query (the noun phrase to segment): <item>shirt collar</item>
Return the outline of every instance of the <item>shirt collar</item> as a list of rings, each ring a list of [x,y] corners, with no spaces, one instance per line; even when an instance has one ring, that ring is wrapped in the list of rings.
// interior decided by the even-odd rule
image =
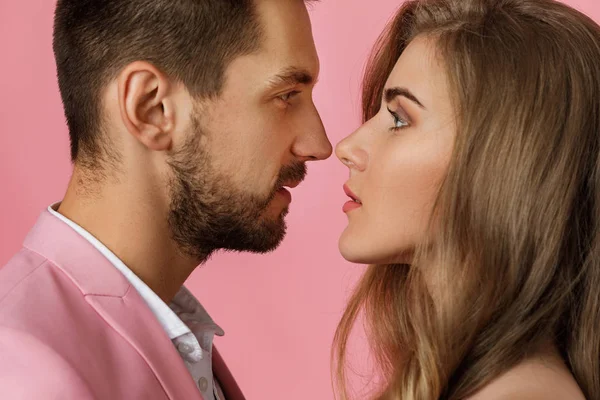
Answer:
[[[182,286],[169,306],[154,292],[110,250],[86,230],[57,211],[60,203],[56,203],[48,207],[48,211],[54,216],[69,226],[89,242],[117,268],[137,291],[155,316],[171,340],[191,332],[189,325],[196,326],[200,329],[213,332],[220,336],[224,334],[223,330],[215,323],[200,303],[191,293],[188,289]]]

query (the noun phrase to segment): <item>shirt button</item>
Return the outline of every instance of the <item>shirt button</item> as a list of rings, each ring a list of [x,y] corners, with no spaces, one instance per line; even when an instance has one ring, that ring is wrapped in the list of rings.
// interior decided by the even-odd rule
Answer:
[[[179,343],[177,346],[178,351],[181,353],[188,354],[192,352],[192,347],[184,343]]]
[[[198,384],[199,388],[202,392],[206,392],[206,391],[208,387],[208,381],[205,377],[201,377],[198,381]]]

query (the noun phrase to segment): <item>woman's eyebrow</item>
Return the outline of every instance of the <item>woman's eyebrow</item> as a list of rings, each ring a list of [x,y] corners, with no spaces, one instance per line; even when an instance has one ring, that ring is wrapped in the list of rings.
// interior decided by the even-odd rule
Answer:
[[[397,97],[402,96],[408,99],[417,104],[420,108],[425,109],[426,108],[409,89],[402,87],[395,87],[386,89],[384,93],[384,97],[387,103],[391,102]]]

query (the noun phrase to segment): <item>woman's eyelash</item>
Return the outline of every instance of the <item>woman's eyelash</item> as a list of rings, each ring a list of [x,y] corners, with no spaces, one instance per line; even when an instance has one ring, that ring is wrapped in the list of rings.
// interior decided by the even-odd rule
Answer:
[[[395,112],[393,111],[388,108],[388,112],[393,116],[394,120],[394,127],[390,128],[393,130],[399,130],[404,128],[410,125],[409,122],[402,118]]]

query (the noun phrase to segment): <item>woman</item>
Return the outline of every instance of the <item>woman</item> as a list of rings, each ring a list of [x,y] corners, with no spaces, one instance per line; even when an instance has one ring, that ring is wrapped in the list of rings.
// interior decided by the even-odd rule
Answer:
[[[600,399],[600,27],[581,13],[551,0],[424,0],[405,3],[380,40],[366,74],[363,97],[365,124],[337,147],[337,155],[351,172],[345,190],[352,200],[343,207],[350,221],[340,240],[340,250],[347,260],[371,265],[355,291],[335,336],[335,359],[340,398],[347,398],[346,341],[361,311],[365,312],[368,331],[384,383],[377,399]]]

